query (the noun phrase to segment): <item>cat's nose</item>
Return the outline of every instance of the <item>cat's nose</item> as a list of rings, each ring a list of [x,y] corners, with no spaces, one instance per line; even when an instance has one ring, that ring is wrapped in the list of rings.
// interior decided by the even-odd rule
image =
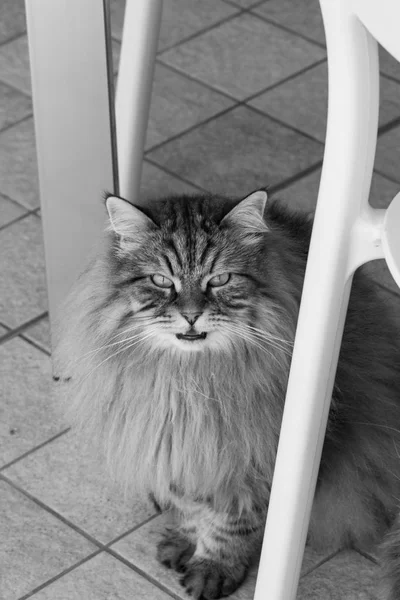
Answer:
[[[203,313],[200,311],[186,311],[183,313],[184,312],[181,313],[183,317],[187,320],[190,325],[194,325],[194,324],[201,315]]]

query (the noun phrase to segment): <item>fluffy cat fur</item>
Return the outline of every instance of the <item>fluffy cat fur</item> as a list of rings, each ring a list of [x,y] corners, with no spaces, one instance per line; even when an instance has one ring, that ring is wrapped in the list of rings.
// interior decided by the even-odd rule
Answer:
[[[68,412],[74,423],[83,429],[90,440],[103,446],[112,472],[125,484],[150,495],[160,507],[172,507],[176,522],[158,546],[159,560],[183,573],[182,583],[195,598],[217,598],[232,593],[241,582],[260,545],[266,514],[312,224],[310,217],[292,212],[275,202],[265,205],[266,193],[257,192],[240,202],[210,196],[176,197],[150,203],[142,210],[114,197],[107,200],[110,222],[102,248],[78,280],[65,305],[54,361],[71,380],[65,387]],[[385,576],[385,600],[400,600],[400,525],[398,516],[400,429],[400,331],[389,308],[362,269],[355,273],[309,530],[308,543],[319,550],[347,546],[368,547],[378,542],[388,532],[382,547]],[[189,332],[208,335],[203,339],[176,338]]]

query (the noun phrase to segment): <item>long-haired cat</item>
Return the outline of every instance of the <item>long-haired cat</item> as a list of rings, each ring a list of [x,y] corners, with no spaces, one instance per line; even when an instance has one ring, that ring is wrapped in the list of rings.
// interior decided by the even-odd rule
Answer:
[[[106,201],[110,222],[102,250],[79,279],[64,308],[57,358],[71,378],[68,388],[69,415],[105,448],[111,469],[122,481],[152,496],[160,507],[172,507],[177,523],[158,544],[160,562],[182,573],[182,583],[194,598],[212,599],[231,594],[245,578],[246,572],[260,546],[266,515],[312,224],[310,217],[290,212],[275,202],[266,204],[266,192],[258,191],[239,202],[210,196],[172,197],[140,208],[112,195]],[[400,340],[397,322],[362,269],[355,274],[307,542],[317,548],[373,545],[388,531],[383,553],[388,585],[385,596],[391,600],[400,600],[400,522],[397,516],[400,487]]]

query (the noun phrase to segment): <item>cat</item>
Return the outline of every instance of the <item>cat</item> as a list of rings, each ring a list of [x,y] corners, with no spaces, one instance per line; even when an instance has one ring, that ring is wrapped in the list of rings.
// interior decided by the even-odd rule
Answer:
[[[232,594],[241,583],[260,549],[265,521],[313,219],[284,207],[279,201],[267,201],[266,191],[256,191],[240,201],[213,196],[171,197],[139,207],[113,195],[106,199],[109,221],[103,245],[78,280],[63,309],[55,360],[72,379],[65,387],[69,415],[91,440],[103,446],[111,470],[126,485],[149,495],[157,507],[170,508],[175,522],[157,546],[158,560],[182,574],[182,585],[195,598],[213,599]],[[309,529],[308,543],[318,550],[348,546],[370,548],[386,534],[382,549],[386,600],[400,600],[400,526],[398,503],[400,488],[400,340],[398,323],[376,287],[361,267],[354,278]]]

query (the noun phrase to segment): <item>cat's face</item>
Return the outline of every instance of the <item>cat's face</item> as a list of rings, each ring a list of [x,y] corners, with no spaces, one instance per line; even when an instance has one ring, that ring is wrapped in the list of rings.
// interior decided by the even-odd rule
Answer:
[[[207,348],[226,349],[232,346],[238,338],[257,338],[254,328],[258,282],[254,267],[254,255],[267,228],[262,218],[266,197],[265,192],[257,192],[241,202],[217,223],[200,203],[170,202],[157,224],[137,208],[118,198],[109,198],[107,204],[113,229],[117,234],[117,250],[119,267],[117,287],[121,290],[129,305],[130,312],[124,322],[126,331],[132,334],[132,343],[179,350],[185,352],[201,351]]]

